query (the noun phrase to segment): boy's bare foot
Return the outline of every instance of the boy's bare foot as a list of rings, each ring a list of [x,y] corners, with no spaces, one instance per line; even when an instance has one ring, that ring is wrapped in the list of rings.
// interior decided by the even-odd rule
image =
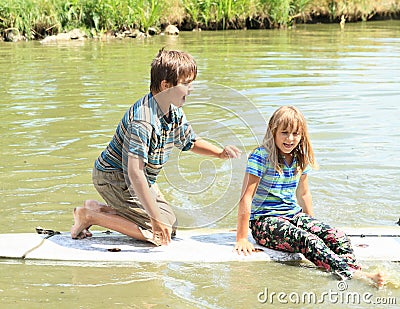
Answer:
[[[87,228],[86,228],[80,233],[81,237],[81,238],[92,237],[92,233],[89,231],[89,227]]]
[[[103,212],[111,214],[117,214],[116,210],[113,209],[105,204],[99,202],[95,200],[87,200],[83,202],[83,207],[79,207],[74,209],[74,215],[75,223],[71,230],[71,237],[75,239],[81,239],[93,236],[89,229],[91,225],[87,226],[82,229],[80,221],[86,221],[79,218],[85,211],[84,209],[97,212]]]
[[[110,207],[105,204],[99,202],[95,200],[88,200],[84,201],[83,207],[93,211],[99,212],[103,212],[111,214],[117,214],[117,211],[114,209]]]
[[[73,214],[74,218],[74,224],[71,229],[71,237],[74,239],[81,239],[92,236],[92,234],[88,229],[87,224],[85,224],[85,213],[86,211],[84,207],[77,207],[79,208],[74,208]]]
[[[101,212],[103,207],[108,207],[104,204],[102,204],[97,201],[93,200],[85,200],[83,204],[83,207],[91,210]],[[78,235],[78,239],[80,239],[88,237],[92,237],[92,233],[88,229],[92,226],[88,226]]]
[[[85,200],[83,204],[83,208],[84,207],[91,210],[96,211],[101,211],[101,208],[107,205],[101,204],[98,201],[94,200]]]
[[[117,211],[113,209],[105,204],[102,203],[95,200],[85,200],[83,204],[83,207],[92,211],[99,212],[105,212],[111,214],[117,214]],[[78,239],[80,239],[93,236],[89,229],[92,226],[87,226],[86,228],[82,230],[82,232],[78,235]]]

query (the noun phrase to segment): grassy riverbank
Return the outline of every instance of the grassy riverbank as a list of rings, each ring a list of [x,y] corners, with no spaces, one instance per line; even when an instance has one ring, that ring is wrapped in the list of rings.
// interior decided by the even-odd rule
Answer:
[[[7,34],[13,33],[27,39],[41,39],[49,35],[56,34],[76,28],[83,29],[89,36],[104,33],[116,33],[134,29],[138,29],[142,32],[147,33],[151,26],[161,29],[170,23],[182,30],[191,30],[195,29],[212,30],[255,28],[284,28],[292,26],[297,23],[314,22],[339,22],[341,18],[350,21],[364,21],[380,18],[398,18],[400,14],[400,0],[213,0],[74,0],[3,0],[0,4],[0,37],[7,39]]]

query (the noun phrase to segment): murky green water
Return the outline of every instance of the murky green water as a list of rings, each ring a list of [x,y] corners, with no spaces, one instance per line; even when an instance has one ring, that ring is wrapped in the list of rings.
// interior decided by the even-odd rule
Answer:
[[[306,25],[290,31],[256,31],[183,33],[178,37],[156,37],[145,40],[98,42],[93,41],[43,46],[37,42],[10,44],[0,43],[0,123],[1,145],[0,183],[2,206],[0,210],[0,233],[33,231],[37,224],[66,232],[72,224],[72,209],[87,198],[99,198],[91,183],[91,170],[93,162],[110,138],[120,117],[131,104],[148,90],[150,62],[160,47],[181,49],[192,53],[200,66],[194,91],[188,100],[185,110],[199,135],[218,144],[234,143],[247,154],[263,136],[267,118],[279,105],[292,104],[301,108],[308,120],[314,146],[321,168],[312,174],[311,182],[316,216],[336,226],[353,226],[394,225],[400,216],[399,163],[400,112],[397,106],[400,98],[400,21],[347,25],[343,32],[338,25]],[[292,293],[313,292],[318,294],[337,289],[337,283],[331,275],[310,268],[273,263],[190,264],[175,263],[116,265],[67,265],[10,261],[1,261],[0,297],[3,308],[103,308],[108,307],[137,308],[247,308],[272,306],[269,302],[262,304],[256,297],[262,291]],[[160,187],[177,210],[182,227],[198,227],[210,222],[213,227],[234,228],[236,224],[236,208],[246,156],[233,162],[203,159],[191,154],[174,154],[160,179]],[[400,304],[400,268],[398,264],[380,262],[366,265],[370,270],[386,270],[392,282],[384,289],[379,291],[355,280],[349,282],[349,291],[370,292],[376,297],[395,297]],[[343,304],[326,300],[323,305],[335,308],[369,308],[372,304]],[[290,301],[284,307],[317,307],[311,304],[296,305]],[[274,305],[282,304],[275,299]]]

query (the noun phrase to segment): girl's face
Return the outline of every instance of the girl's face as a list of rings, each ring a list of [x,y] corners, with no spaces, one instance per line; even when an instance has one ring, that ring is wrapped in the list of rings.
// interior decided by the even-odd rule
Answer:
[[[275,134],[275,142],[276,146],[279,150],[280,154],[290,154],[298,145],[301,140],[301,132],[295,127],[288,129],[290,128],[285,128],[284,129],[282,125],[280,126],[279,126]]]

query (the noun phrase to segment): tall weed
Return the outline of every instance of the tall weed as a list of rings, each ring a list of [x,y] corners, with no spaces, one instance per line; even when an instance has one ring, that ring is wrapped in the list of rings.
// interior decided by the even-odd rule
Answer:
[[[371,0],[0,0],[0,30],[2,35],[9,29],[13,29],[29,39],[40,38],[44,36],[76,28],[81,28],[91,30],[95,32],[112,31],[118,31],[135,28],[147,33],[151,26],[160,26],[164,23],[179,24],[183,21],[189,26],[207,29],[222,29],[245,28],[247,24],[253,26],[257,24],[248,21],[256,20],[262,27],[267,20],[270,28],[285,28],[292,25],[297,20],[305,21],[314,14],[331,18],[331,21],[336,21],[343,15],[349,20],[368,20],[377,13],[389,15],[400,13],[400,0],[386,0],[377,1]],[[168,12],[174,11],[176,15],[167,16]],[[182,17],[181,11],[185,12]]]

